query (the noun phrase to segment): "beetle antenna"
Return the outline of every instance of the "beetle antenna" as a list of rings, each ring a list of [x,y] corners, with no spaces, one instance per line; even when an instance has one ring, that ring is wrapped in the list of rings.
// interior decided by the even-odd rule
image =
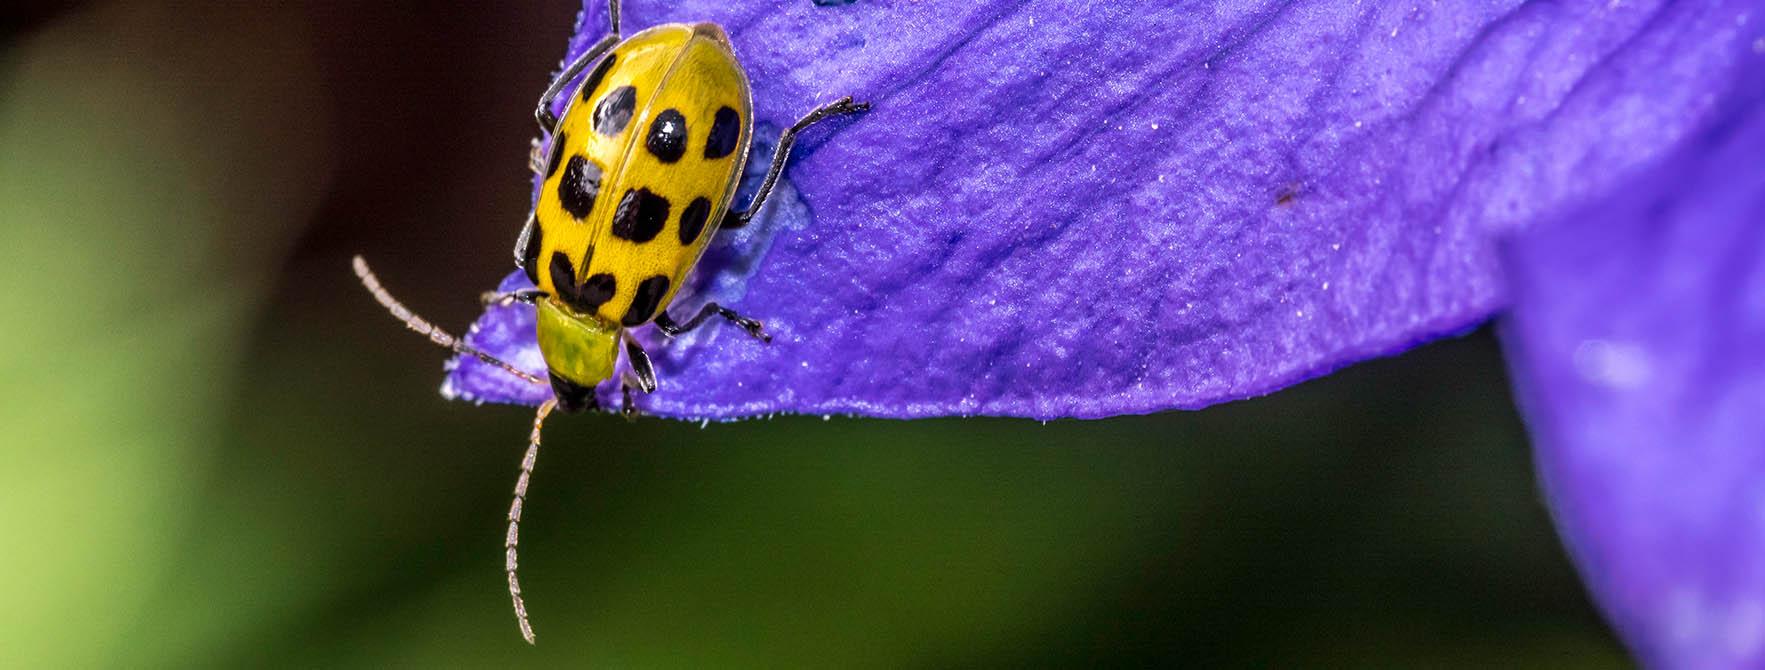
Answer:
[[[385,308],[397,319],[401,321],[411,330],[425,336],[433,342],[460,354],[470,355],[534,384],[545,385],[546,381],[472,346],[468,345],[413,313],[396,299],[385,289],[360,255],[355,255],[352,262],[354,270],[363,285],[376,299]]]
[[[539,407],[533,423],[529,446],[522,460],[512,502],[508,514],[508,524],[505,543],[505,569],[508,579],[508,586],[514,610],[522,636],[530,645],[535,643],[535,636],[523,600],[517,574],[517,552],[519,524],[527,491],[535,464],[541,440],[541,429],[544,421],[556,404],[555,399],[549,399]]]

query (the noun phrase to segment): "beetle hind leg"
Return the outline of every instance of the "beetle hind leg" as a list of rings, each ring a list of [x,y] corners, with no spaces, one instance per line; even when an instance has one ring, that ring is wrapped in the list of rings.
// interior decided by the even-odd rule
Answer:
[[[675,337],[697,328],[713,316],[718,316],[741,328],[751,336],[765,343],[770,343],[771,335],[765,331],[763,322],[743,316],[714,302],[705,304],[696,315],[683,324],[674,321],[665,311],[658,313],[654,321],[657,328],[666,336]]]
[[[747,208],[741,211],[729,210],[720,224],[720,229],[735,229],[747,225],[752,218],[760,212],[781,174],[797,135],[811,126],[832,117],[856,113],[869,109],[871,105],[866,102],[856,102],[848,96],[811,111],[781,133],[772,160],[765,177]]]

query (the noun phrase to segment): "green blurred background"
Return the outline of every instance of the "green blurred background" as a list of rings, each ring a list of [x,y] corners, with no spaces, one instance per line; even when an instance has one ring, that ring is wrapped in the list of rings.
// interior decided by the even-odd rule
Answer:
[[[338,2],[270,3],[26,2],[8,9],[0,68],[0,304],[0,482],[0,667],[441,666],[592,662],[606,667],[1457,666],[1610,667],[1627,661],[1585,596],[1549,525],[1494,338],[1485,330],[1260,398],[1205,410],[1087,422],[978,419],[904,422],[790,417],[722,426],[574,417],[552,422],[523,528],[523,577],[541,643],[529,649],[515,631],[501,573],[503,518],[531,412],[444,402],[436,393],[443,354],[389,320],[355,284],[346,259],[362,251],[409,304],[456,331],[476,313],[476,295],[503,275],[526,204],[531,105],[561,53],[576,5],[550,0],[512,10],[506,3]]]

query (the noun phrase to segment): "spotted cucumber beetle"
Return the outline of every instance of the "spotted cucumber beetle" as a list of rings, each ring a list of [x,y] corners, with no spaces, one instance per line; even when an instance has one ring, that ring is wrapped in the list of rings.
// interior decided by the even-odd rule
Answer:
[[[519,521],[538,450],[543,422],[554,408],[569,412],[599,409],[593,388],[612,377],[621,348],[629,367],[621,380],[624,415],[632,417],[631,388],[651,393],[658,387],[650,359],[627,329],[652,324],[669,338],[694,329],[714,316],[725,319],[763,342],[771,342],[761,323],[712,302],[682,323],[665,311],[717,230],[743,226],[762,208],[781,173],[797,134],[820,120],[868,109],[848,97],[815,109],[782,132],[764,180],[746,209],[731,208],[751,144],[752,108],[749,83],[724,30],[712,23],[659,25],[621,39],[618,0],[609,0],[609,33],[566,66],[544,91],[534,115],[549,144],[548,152],[530,154],[530,167],[543,178],[540,196],[517,241],[514,259],[536,288],[508,294],[485,294],[485,304],[528,303],[537,308],[537,337],[550,380],[540,378],[470,346],[409,311],[384,288],[359,255],[352,266],[366,289],[407,327],[460,354],[471,355],[534,384],[549,384],[554,394],[537,409],[508,516],[504,567],[520,631],[529,644],[535,641],[516,574]],[[571,91],[561,117],[551,112],[556,99]]]

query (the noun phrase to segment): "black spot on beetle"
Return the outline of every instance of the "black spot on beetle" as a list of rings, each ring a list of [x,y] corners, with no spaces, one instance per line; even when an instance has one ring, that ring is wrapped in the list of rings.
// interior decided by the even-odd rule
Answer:
[[[572,216],[579,220],[585,218],[593,209],[601,183],[602,168],[582,155],[576,155],[571,157],[558,184],[557,191],[561,206]]]
[[[559,299],[577,313],[592,314],[611,299],[616,292],[617,284],[613,276],[605,273],[597,273],[579,284],[575,280],[575,270],[568,257],[563,251],[556,251],[549,266],[554,290]],[[592,256],[592,249],[585,257],[583,265],[587,265]]]
[[[637,94],[634,87],[629,85],[620,87],[608,93],[596,106],[593,117],[594,130],[602,135],[615,136],[621,133],[629,124],[634,112]]]
[[[549,272],[554,292],[561,298],[567,301],[568,297],[574,293],[576,283],[575,278],[575,270],[567,254],[561,250],[554,252],[549,264]]]
[[[589,277],[581,284],[577,297],[577,302],[584,307],[584,311],[594,311],[612,299],[617,290],[617,282],[613,275],[606,273],[597,273]]]
[[[677,110],[669,108],[656,115],[650,127],[646,143],[647,149],[663,163],[675,163],[684,155],[687,138],[686,118]]]
[[[586,78],[580,86],[580,96],[583,102],[588,102],[593,93],[602,81],[617,59],[617,54],[609,53]]]
[[[548,179],[555,175],[561,163],[563,153],[568,144],[568,137],[567,133],[560,131],[553,137],[550,148],[550,155],[548,159],[548,167],[546,173],[546,178]]]
[[[662,230],[669,216],[670,204],[667,199],[644,188],[627,190],[618,204],[613,216],[611,232],[616,237],[640,244],[653,240]]]
[[[668,290],[671,281],[665,276],[655,275],[643,280],[638,286],[634,297],[621,321],[622,325],[629,327],[639,326],[651,320]]]
[[[708,219],[712,205],[706,197],[697,197],[682,211],[678,231],[678,237],[682,245],[690,245],[695,242],[703,230]]]
[[[723,106],[715,113],[712,126],[705,146],[704,157],[708,159],[722,158],[733,153],[740,138],[741,120],[738,112],[729,107]]]

